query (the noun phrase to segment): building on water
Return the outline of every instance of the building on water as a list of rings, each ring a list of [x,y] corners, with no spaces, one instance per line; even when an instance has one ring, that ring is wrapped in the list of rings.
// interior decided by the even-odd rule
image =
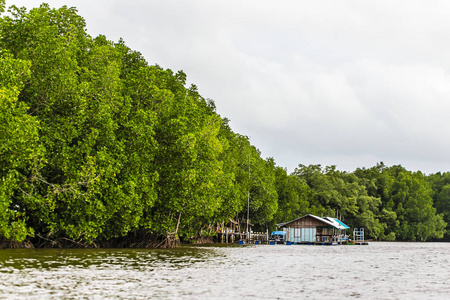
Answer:
[[[302,243],[309,244],[309,243],[332,244],[338,244],[349,239],[346,230],[350,228],[337,218],[326,217],[322,218],[311,214],[309,214],[285,223],[277,224],[279,228],[286,232],[285,240],[295,244]]]

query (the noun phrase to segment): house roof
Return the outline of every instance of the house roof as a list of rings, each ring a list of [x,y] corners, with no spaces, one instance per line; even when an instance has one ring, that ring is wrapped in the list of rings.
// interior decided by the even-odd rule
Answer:
[[[292,223],[296,221],[309,216],[321,222],[327,224],[325,225],[331,226],[338,229],[346,229],[350,228],[339,220],[334,218],[328,217],[326,217],[322,218],[311,214],[307,214],[307,215],[301,217],[294,220],[288,222],[282,223],[277,224],[278,227],[284,227],[288,224]]]
[[[336,221],[342,225],[345,229],[348,229],[351,228],[338,219],[335,219]]]
[[[327,217],[322,218],[325,219],[334,224],[333,225],[333,226],[338,229],[349,229],[349,227],[339,220],[335,218]]]

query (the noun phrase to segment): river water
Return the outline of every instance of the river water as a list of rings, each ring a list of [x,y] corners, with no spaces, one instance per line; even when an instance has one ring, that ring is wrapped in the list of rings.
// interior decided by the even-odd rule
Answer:
[[[0,250],[0,299],[195,299],[317,299],[321,298],[334,299],[352,298],[371,299],[450,299],[450,243],[390,243],[374,242],[367,246],[248,245],[244,246],[185,246],[172,250],[118,249],[14,249]]]

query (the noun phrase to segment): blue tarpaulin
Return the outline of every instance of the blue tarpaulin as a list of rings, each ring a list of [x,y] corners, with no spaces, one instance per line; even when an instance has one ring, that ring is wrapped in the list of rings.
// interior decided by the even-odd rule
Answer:
[[[273,231],[271,235],[284,235],[287,234],[283,231]]]

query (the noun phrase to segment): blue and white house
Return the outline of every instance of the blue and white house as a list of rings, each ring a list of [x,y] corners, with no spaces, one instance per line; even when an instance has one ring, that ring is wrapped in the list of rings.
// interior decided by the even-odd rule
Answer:
[[[332,244],[340,242],[346,238],[346,230],[350,228],[337,218],[327,217],[320,217],[310,214],[309,214],[285,223],[277,224],[286,233],[285,240],[294,243],[325,243]]]

